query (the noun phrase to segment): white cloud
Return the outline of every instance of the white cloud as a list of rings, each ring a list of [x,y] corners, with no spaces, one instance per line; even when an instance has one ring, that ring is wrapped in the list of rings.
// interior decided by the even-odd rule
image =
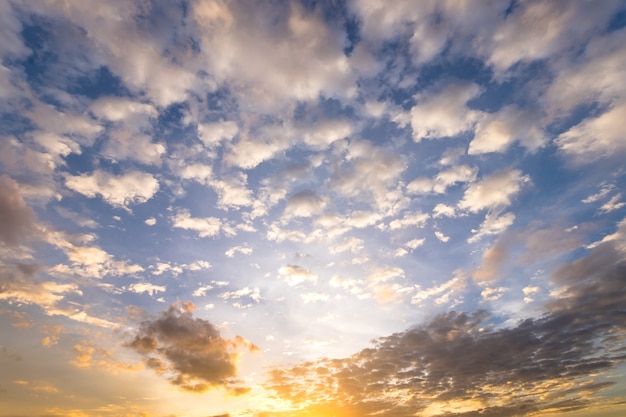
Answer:
[[[439,231],[435,231],[434,233],[437,239],[444,243],[447,243],[450,239],[450,237]]]
[[[511,198],[517,194],[521,189],[523,184],[530,182],[529,176],[522,175],[521,171],[513,169],[506,169],[497,172],[487,177],[476,183],[471,184],[465,192],[463,199],[459,202],[458,207],[473,212],[477,212],[483,209],[505,208],[511,204]]]
[[[614,196],[608,201],[600,207],[599,211],[603,213],[606,213],[614,211],[626,206],[626,203],[619,201],[621,199],[622,195],[623,194],[619,193]]]
[[[144,293],[148,293],[151,297],[156,293],[163,292],[167,291],[165,286],[160,286],[149,283],[134,283],[128,287],[129,291],[134,292],[139,294]]]
[[[145,219],[144,223],[149,226],[154,226],[157,222],[156,218],[152,217]]]
[[[443,203],[438,203],[433,209],[433,218],[448,217],[456,217],[457,213],[456,212],[456,208],[453,206],[447,205]]]
[[[481,295],[483,302],[494,301],[498,300],[500,298],[504,295],[504,293],[508,291],[506,288],[502,287],[486,287],[481,293]]]
[[[329,188],[337,193],[340,197],[373,205],[375,209],[384,215],[392,215],[409,203],[398,188],[399,179],[406,166],[404,158],[388,149],[376,146],[366,141],[358,141],[354,140],[347,145],[346,154],[341,163],[334,167],[328,182]]]
[[[597,117],[586,119],[558,136],[555,142],[563,153],[573,157],[576,162],[589,163],[601,158],[623,153],[626,149],[626,143],[623,132],[623,121],[626,120],[626,103],[622,103],[611,108]]]
[[[476,242],[485,236],[493,235],[497,235],[505,231],[508,227],[512,225],[516,217],[513,213],[508,213],[501,215],[497,213],[487,213],[483,222],[477,230],[475,229],[472,230],[473,236],[468,239],[468,243],[472,243]]]
[[[474,139],[470,143],[468,154],[480,154],[492,152],[504,152],[516,141],[530,150],[535,150],[547,141],[547,137],[538,123],[540,119],[539,115],[527,109],[521,109],[514,105],[510,105],[505,107],[496,113],[485,116],[478,122]]]
[[[420,285],[416,287],[417,291],[411,298],[411,303],[420,305],[425,301],[430,298],[437,296],[436,304],[443,304],[449,301],[451,296],[461,291],[465,288],[465,279],[463,275],[459,273],[456,273],[455,277],[439,285],[426,289],[422,289]]]
[[[121,160],[132,159],[147,165],[160,165],[162,156],[166,153],[166,148],[164,144],[152,142],[151,137],[145,134],[134,132],[132,130],[121,128],[123,129],[114,129],[109,132],[108,140],[105,144],[102,150],[103,155],[115,161]]]
[[[211,285],[203,285],[196,289],[192,294],[193,296],[197,297],[206,296],[207,292],[213,289],[214,287]]]
[[[357,253],[361,251],[364,247],[364,241],[355,237],[347,237],[340,243],[336,245],[329,248],[330,252],[334,254],[349,251],[353,253]]]
[[[402,229],[410,227],[416,227],[420,228],[423,227],[430,216],[427,214],[419,212],[412,213],[406,214],[402,217],[394,220],[389,223],[389,229],[392,230]]]
[[[253,252],[252,248],[244,246],[236,246],[229,249],[225,252],[225,255],[230,258],[234,258],[235,254],[240,253],[245,255],[249,255]]]
[[[546,95],[549,112],[556,116],[563,116],[583,103],[597,102],[603,106],[614,105],[616,101],[623,101],[626,97],[626,86],[623,82],[626,77],[626,50],[622,47],[626,42],[626,30],[622,29],[610,33],[605,36],[598,36],[589,41],[582,56],[575,60],[563,63],[554,82],[549,87]],[[606,2],[602,4],[607,5],[611,2]]]
[[[407,242],[406,242],[404,246],[412,250],[414,250],[419,247],[423,245],[425,241],[425,238],[420,238],[422,239],[414,239]]]
[[[601,187],[600,191],[580,201],[586,204],[592,203],[597,201],[603,198],[609,194],[615,187],[613,184],[603,184]]]
[[[219,122],[199,124],[197,129],[199,137],[204,144],[209,147],[213,147],[219,145],[222,140],[232,140],[239,131],[237,124],[233,121],[221,121]]]
[[[132,122],[136,123],[145,121],[142,119],[157,117],[158,113],[156,109],[153,105],[130,100],[130,99],[118,97],[102,97],[92,103],[91,108],[92,113],[98,117],[106,119],[115,122]]]
[[[342,97],[353,94],[354,76],[344,53],[345,37],[338,29],[326,24],[318,12],[309,12],[296,3],[292,3],[286,12],[287,16],[276,16],[274,9],[261,6],[242,5],[232,2],[227,4],[210,4],[194,3],[190,13],[201,32],[200,43],[204,56],[206,68],[219,81],[236,79],[244,89],[247,101],[259,111],[265,111],[278,107],[286,100],[308,101],[315,100],[321,95],[329,97]]]
[[[89,198],[93,198],[99,195],[109,204],[115,207],[126,208],[131,204],[139,204],[144,203],[154,196],[159,188],[159,183],[152,175],[144,172],[136,171],[130,171],[117,176],[101,170],[97,170],[90,174],[85,174],[76,176],[66,175],[65,180],[65,184],[68,188]]]
[[[286,283],[291,286],[296,286],[303,283],[308,282],[314,282],[318,280],[318,275],[304,268],[297,265],[286,265],[279,268],[279,274]]]
[[[416,142],[426,139],[455,136],[472,129],[480,113],[467,107],[467,102],[478,95],[482,90],[475,84],[467,84],[459,82],[450,82],[440,91],[422,93],[416,96],[417,103],[411,110],[411,124],[413,131],[413,137]]]
[[[547,58],[567,49],[587,39],[589,33],[606,24],[615,9],[615,4],[608,2],[597,5],[593,4],[583,5],[577,2],[556,3],[547,1],[524,2],[516,7],[508,18],[497,26],[491,38],[491,46],[488,62],[494,65],[497,71],[503,71],[520,61],[529,61]]]
[[[188,210],[180,210],[177,214],[171,217],[172,222],[174,227],[197,232],[198,236],[202,238],[207,237],[214,237],[219,235],[222,225],[221,221],[217,218],[213,217],[192,217]]]
[[[247,176],[243,173],[237,173],[219,180],[214,180],[210,182],[210,186],[218,193],[218,207],[224,209],[234,208],[237,209],[243,206],[252,206],[252,192],[247,187]]]

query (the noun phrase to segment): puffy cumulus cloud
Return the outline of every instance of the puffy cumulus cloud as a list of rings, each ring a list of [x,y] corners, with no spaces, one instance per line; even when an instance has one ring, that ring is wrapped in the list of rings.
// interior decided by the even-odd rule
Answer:
[[[109,132],[109,139],[104,146],[102,150],[103,155],[115,161],[131,159],[147,165],[160,165],[161,159],[166,152],[165,144],[153,142],[151,137],[145,134],[125,129],[115,129]]]
[[[515,169],[509,168],[494,173],[478,182],[470,184],[458,206],[461,209],[467,210],[471,212],[477,212],[484,209],[492,209],[508,207],[511,203],[511,198],[517,194],[522,188],[523,184],[528,183],[531,179],[526,175],[522,175],[521,171]]]
[[[128,210],[128,206],[132,204],[139,204],[144,203],[153,197],[159,189],[159,182],[151,174],[139,171],[130,171],[117,176],[108,172],[101,170],[97,170],[90,174],[85,174],[74,176],[69,174],[65,176],[65,183],[66,187],[89,198],[93,198],[99,195],[109,204],[115,207],[124,208]]]
[[[304,143],[313,148],[318,149],[325,149],[335,141],[349,137],[352,133],[354,129],[353,125],[349,120],[343,119],[330,119],[328,120],[318,120],[310,127],[301,129]]]
[[[0,242],[5,245],[12,246],[17,246],[24,239],[36,233],[36,217],[34,212],[31,208],[27,206],[20,192],[19,186],[16,181],[5,175],[0,175]]]
[[[239,132],[239,128],[236,122],[232,121],[221,121],[217,122],[199,124],[197,129],[200,140],[208,147],[214,147],[220,144],[224,140],[228,141],[233,139]]]
[[[458,165],[442,171],[441,171],[432,179],[421,177],[414,180],[407,185],[407,192],[414,194],[436,193],[441,194],[445,193],[449,187],[453,186],[459,183],[473,182],[476,178],[478,172],[478,168],[465,165]]]
[[[320,96],[343,98],[353,94],[355,78],[343,49],[347,43],[342,28],[333,26],[324,20],[320,10],[307,10],[296,2],[284,7],[267,7],[263,2],[252,7],[244,2],[212,3],[194,2],[190,10],[201,35],[200,41],[205,67],[219,82],[234,80],[242,87],[249,105],[254,105],[256,111],[266,111],[281,105],[287,100],[307,101],[316,99]]]
[[[25,114],[41,131],[48,133],[53,133],[59,135],[65,135],[75,138],[80,143],[88,146],[92,145],[97,136],[103,131],[103,127],[95,120],[87,115],[75,114],[67,110],[62,110],[52,105],[36,101],[32,109],[28,110]]]
[[[97,117],[103,119],[114,122],[122,122],[136,124],[145,124],[147,118],[156,118],[158,115],[158,111],[153,105],[132,100],[127,98],[117,97],[101,97],[93,102],[90,107],[91,112]]]
[[[201,85],[192,70],[179,65],[185,54],[180,54],[180,49],[185,49],[184,45],[173,45],[179,40],[159,35],[166,32],[180,33],[183,22],[183,10],[177,5],[163,6],[159,12],[168,17],[158,24],[138,25],[137,21],[150,21],[152,8],[143,6],[132,1],[125,0],[115,5],[106,5],[87,2],[65,5],[53,2],[27,5],[30,11],[45,16],[56,27],[69,27],[88,33],[89,37],[76,39],[60,36],[56,40],[66,60],[78,61],[79,69],[85,71],[98,69],[100,65],[106,64],[109,70],[120,79],[131,92],[138,94],[145,94],[149,100],[162,107],[185,100],[189,91]],[[70,42],[78,51],[63,47],[63,41]],[[74,58],[80,52],[81,60]],[[187,61],[188,66],[193,67],[192,62]]]
[[[283,215],[284,218],[288,219],[296,217],[311,217],[322,212],[326,205],[326,202],[312,190],[304,190],[288,197]]]
[[[210,186],[218,193],[218,207],[226,210],[231,209],[238,209],[242,207],[250,206],[253,204],[252,199],[252,191],[247,188],[247,175],[240,172],[226,177],[222,179],[216,179],[210,182]]]
[[[364,249],[364,240],[354,237],[346,237],[343,241],[329,248],[329,251],[334,254],[349,251],[353,253],[357,253]]]
[[[600,36],[594,37],[587,43],[583,53],[572,60],[563,63],[555,79],[546,92],[547,108],[551,115],[558,117],[566,115],[580,105],[592,102],[596,102],[602,106],[615,105],[619,102],[623,102],[626,97],[626,87],[622,81],[626,75],[626,52],[622,46],[626,40],[626,29],[622,29]],[[612,2],[605,2],[604,7]]]
[[[238,253],[245,255],[249,255],[253,253],[253,249],[247,246],[236,246],[229,249],[225,252],[225,255],[230,258],[232,258]]]
[[[626,116],[626,101],[609,109],[598,116],[585,119],[565,132],[559,135],[555,141],[560,150],[566,155],[573,157],[575,161],[582,163],[587,163],[592,162],[600,158],[624,154],[626,148],[622,128],[622,122]]]
[[[185,209],[180,211],[170,218],[174,227],[197,232],[198,236],[202,238],[207,237],[214,237],[219,235],[222,228],[222,223],[219,218],[211,217],[192,217],[189,211]]]
[[[139,294],[146,293],[152,296],[157,293],[166,291],[166,286],[160,286],[149,283],[144,282],[138,283],[131,284],[128,288],[129,291]]]
[[[426,139],[455,136],[467,131],[472,130],[481,112],[467,108],[467,102],[478,95],[482,91],[478,85],[465,83],[458,81],[448,83],[441,89],[418,94],[415,98],[416,104],[411,110],[411,126],[413,130],[413,137],[416,142]]]
[[[297,286],[304,283],[309,282],[316,282],[318,278],[318,275],[307,269],[297,265],[292,265],[291,264],[280,267],[278,272],[280,277],[290,286]]]
[[[615,12],[620,6],[618,1],[609,1],[598,7],[595,3],[590,1],[560,4],[548,1],[529,1],[521,4],[513,10],[511,14],[496,27],[491,37],[485,44],[488,61],[499,72],[505,71],[517,62],[524,61],[528,62],[548,58],[555,54],[571,50],[607,24]],[[572,22],[580,22],[573,26]]]
[[[330,189],[338,194],[339,198],[355,199],[371,206],[378,211],[385,215],[390,215],[394,214],[408,203],[402,194],[397,188],[401,174],[406,168],[406,162],[402,156],[395,154],[392,150],[377,146],[365,141],[352,141],[347,145],[345,158],[333,167],[333,171],[327,183]]]
[[[516,141],[530,150],[535,150],[547,141],[547,137],[538,122],[540,121],[540,115],[528,109],[521,109],[514,105],[510,105],[503,108],[496,113],[483,117],[477,125],[474,139],[470,142],[468,154],[482,154],[492,152],[504,152]]]
[[[478,229],[472,229],[473,236],[467,239],[468,243],[474,243],[486,236],[493,235],[499,235],[512,225],[516,217],[513,213],[507,213],[500,215],[497,213],[488,213],[485,217],[485,219]]]
[[[444,204],[445,203],[438,203],[433,209],[433,218],[448,217],[456,217],[457,215],[457,211],[456,207]]]
[[[127,346],[145,358],[145,365],[156,373],[165,377],[174,385],[186,391],[201,393],[213,388],[223,388],[235,394],[240,394],[248,391],[237,379],[237,359],[241,350],[254,351],[259,350],[256,346],[239,336],[232,339],[223,338],[216,327],[205,319],[193,317],[194,305],[190,302],[172,305],[157,318],[143,322]]]
[[[294,406],[304,397],[310,402],[302,411],[326,409],[340,415],[390,415],[469,416],[486,415],[511,417],[523,414],[583,410],[613,404],[611,400],[597,394],[618,382],[610,376],[625,360],[621,353],[626,335],[626,320],[621,310],[626,299],[625,264],[623,255],[608,244],[555,272],[552,280],[567,288],[562,297],[546,305],[547,313],[539,318],[525,320],[508,327],[494,327],[489,313],[482,310],[472,313],[446,312],[410,329],[375,340],[371,346],[345,358],[321,359],[271,371],[266,386]],[[485,298],[497,297],[504,289],[496,287],[484,290]],[[528,296],[538,291],[529,286],[525,291]]]

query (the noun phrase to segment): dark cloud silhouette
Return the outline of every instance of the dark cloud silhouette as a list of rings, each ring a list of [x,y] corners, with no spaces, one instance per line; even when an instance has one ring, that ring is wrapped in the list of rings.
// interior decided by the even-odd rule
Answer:
[[[273,369],[269,375],[269,386],[280,397],[298,403],[305,400],[330,409],[338,416],[358,416],[379,414],[396,417],[423,414],[446,416],[518,416],[540,411],[564,412],[587,408],[599,401],[593,394],[615,383],[609,380],[592,377],[614,368],[626,358],[626,255],[621,247],[612,242],[599,245],[586,256],[557,270],[552,279],[561,287],[562,297],[546,305],[546,312],[542,317],[525,320],[512,327],[500,327],[496,317],[485,311],[470,313],[448,312],[412,329],[375,340],[373,346],[344,359],[326,359],[305,363],[286,369]],[[292,415],[309,415],[307,410]]]
[[[239,352],[243,349],[254,351],[258,349],[255,345],[238,336],[233,339],[223,339],[217,328],[207,320],[192,317],[195,307],[191,302],[181,304],[173,304],[156,319],[143,322],[135,337],[127,346],[144,356],[146,366],[154,370],[157,374],[167,376],[171,383],[189,392],[203,392],[216,387],[222,387],[237,395],[245,393],[248,389],[238,385],[236,363]]]

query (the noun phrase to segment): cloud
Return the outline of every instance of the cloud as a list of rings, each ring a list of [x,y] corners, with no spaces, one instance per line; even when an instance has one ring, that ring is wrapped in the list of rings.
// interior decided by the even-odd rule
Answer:
[[[497,213],[487,213],[483,222],[478,229],[473,229],[472,232],[474,235],[467,239],[468,243],[474,243],[486,236],[494,235],[498,235],[505,231],[508,227],[512,225],[516,217],[513,213],[507,213],[500,215]]]
[[[0,242],[6,245],[13,246],[17,246],[24,239],[35,234],[36,230],[35,224],[36,218],[34,211],[27,206],[21,195],[18,184],[13,179],[3,174],[0,178]]]
[[[476,132],[474,138],[470,143],[468,151],[470,155],[482,154],[492,152],[505,152],[514,142],[519,141],[520,144],[532,151],[535,150],[547,141],[547,137],[544,133],[542,128],[538,123],[540,119],[539,115],[532,111],[527,109],[521,109],[514,105],[510,105],[503,108],[496,113],[483,117],[477,125]]]
[[[326,409],[347,415],[393,415],[470,416],[485,415],[512,417],[521,414],[578,410],[603,404],[603,399],[592,395],[616,383],[603,377],[589,378],[590,374],[607,375],[625,361],[619,347],[626,331],[626,322],[621,311],[626,298],[624,280],[626,269],[623,255],[608,244],[554,273],[553,280],[567,288],[562,297],[549,303],[545,316],[525,320],[509,327],[494,327],[489,313],[479,310],[470,314],[451,311],[434,317],[422,324],[374,341],[372,346],[344,358],[324,359],[300,364],[290,368],[276,368],[270,372],[267,386],[281,398],[294,404],[301,398],[313,399],[306,411]],[[491,300],[503,292],[502,288],[485,289],[483,296]],[[419,297],[423,299],[445,291],[438,288]],[[537,291],[530,287],[525,293],[531,294]]]
[[[232,140],[239,131],[237,124],[233,121],[222,121],[218,122],[199,124],[197,129],[199,137],[204,144],[209,147],[214,147],[220,144],[221,141],[226,140]]]
[[[128,205],[145,203],[155,195],[159,188],[159,183],[152,175],[144,172],[136,171],[130,171],[117,176],[101,170],[97,170],[90,174],[85,174],[76,176],[68,175],[65,176],[65,184],[68,188],[89,198],[93,198],[99,195],[109,204],[115,207],[128,209]]]
[[[626,58],[626,52],[622,46],[626,40],[626,30],[622,29],[608,33],[604,36],[598,36],[591,39],[587,44],[582,55],[576,59],[563,63],[554,81],[549,87],[546,93],[547,102],[550,113],[557,117],[563,117],[580,105],[591,102],[597,102],[602,106],[614,105],[618,102],[623,102],[626,97],[626,86],[621,82],[626,76],[626,67],[622,64]],[[604,4],[611,7],[611,1]]]
[[[376,146],[366,141],[358,141],[354,140],[347,145],[345,157],[335,165],[328,181],[328,187],[342,198],[356,200],[367,204],[385,215],[393,215],[399,209],[407,204],[402,194],[397,191],[399,177],[406,168],[406,164],[403,157],[386,148]]]
[[[37,305],[43,309],[49,315],[57,314],[70,315],[69,310],[63,310],[56,305],[69,294],[82,294],[77,285],[68,283],[62,284],[52,281],[39,281],[35,280],[35,276],[42,266],[35,264],[25,264],[21,263],[7,264],[0,262],[0,300],[12,300],[20,303]]]
[[[521,171],[509,168],[497,172],[487,177],[476,183],[471,184],[466,190],[464,195],[457,207],[468,210],[471,212],[477,212],[487,208],[491,209],[508,207],[511,203],[511,198],[517,194],[521,189],[523,184],[530,182],[529,176],[522,175]]]
[[[473,182],[476,178],[478,171],[477,167],[470,167],[466,165],[458,165],[440,172],[432,179],[424,178],[418,178],[407,185],[407,191],[412,194],[419,194],[430,193],[445,194],[448,188],[457,184],[458,183]]]
[[[292,286],[296,286],[302,284],[306,282],[314,282],[318,280],[318,275],[300,266],[296,265],[286,265],[279,268],[279,274],[285,281],[288,285]]]
[[[459,82],[448,82],[442,90],[425,93],[421,93],[416,96],[417,103],[411,110],[411,123],[414,141],[419,142],[423,139],[430,139],[455,136],[472,129],[480,113],[467,107],[467,102],[478,95],[481,91],[478,85]]]
[[[173,227],[197,232],[198,236],[202,238],[207,237],[214,237],[219,235],[222,225],[221,221],[217,218],[213,217],[196,218],[191,216],[190,212],[187,210],[180,210],[177,214],[171,217]]]
[[[394,220],[389,223],[389,229],[392,230],[404,229],[410,227],[415,227],[419,228],[423,227],[430,216],[427,214],[419,212],[413,213],[406,213],[403,217]]]
[[[288,197],[283,216],[287,219],[295,217],[310,217],[316,214],[320,214],[323,210],[326,204],[324,200],[311,190],[304,190]]]
[[[341,29],[325,22],[319,10],[308,10],[293,2],[286,8],[268,8],[260,5],[252,7],[234,2],[213,6],[197,3],[191,8],[191,15],[200,32],[200,45],[205,54],[206,69],[219,81],[236,80],[243,86],[248,102],[262,112],[279,107],[287,100],[305,101],[316,100],[320,95],[341,98],[351,94],[355,79],[343,49],[346,45],[345,36]]]
[[[608,201],[600,207],[599,211],[603,213],[608,213],[613,211],[618,210],[625,206],[626,206],[626,203],[619,201],[622,197],[622,193],[619,193],[615,195]]]
[[[579,163],[589,163],[601,158],[605,158],[611,156],[620,155],[626,151],[626,145],[623,139],[622,122],[626,116],[626,102],[610,108],[597,117],[591,117],[584,120],[558,136],[555,141],[560,150],[566,155],[571,156]]]
[[[236,364],[239,350],[256,351],[257,347],[239,336],[232,339],[224,339],[215,326],[206,320],[193,317],[194,305],[189,302],[180,305],[173,304],[157,318],[143,322],[132,340],[126,346],[144,357],[146,366],[158,374],[164,376],[174,385],[186,391],[201,393],[213,388],[221,387],[235,393],[243,389],[236,380],[237,372]]]
[[[146,293],[152,296],[156,293],[161,292],[166,292],[166,286],[160,286],[149,283],[135,283],[128,286],[128,290],[137,294]]]
[[[450,240],[450,236],[445,235],[445,234],[440,231],[435,231],[434,233],[437,239],[444,243],[446,243]]]
[[[497,25],[490,40],[491,45],[488,61],[499,72],[506,70],[519,61],[528,62],[547,58],[558,52],[566,51],[586,39],[609,21],[612,15],[619,6],[614,2],[608,2],[597,8],[590,3],[580,4],[559,4],[543,1],[535,1],[526,3],[514,9],[502,24]],[[544,29],[550,26],[550,30]],[[571,24],[578,21],[576,25]]]

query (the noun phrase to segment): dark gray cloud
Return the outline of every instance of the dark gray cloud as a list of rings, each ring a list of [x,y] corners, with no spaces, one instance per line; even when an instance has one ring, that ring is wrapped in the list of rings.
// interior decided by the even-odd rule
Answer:
[[[556,271],[553,278],[562,291],[561,298],[546,305],[546,312],[542,317],[524,320],[512,327],[499,327],[496,318],[484,310],[471,313],[449,312],[408,330],[375,340],[373,346],[344,359],[324,359],[270,372],[269,386],[281,397],[297,403],[305,399],[333,410],[343,416],[382,414],[395,417],[422,413],[445,416],[518,416],[540,411],[565,412],[591,407],[599,399],[593,394],[615,383],[611,380],[591,377],[613,369],[626,358],[626,256],[619,246],[606,242],[597,247],[586,256]]]
[[[10,246],[14,246],[18,245],[20,241],[34,232],[34,227],[36,218],[35,214],[31,208],[27,206],[22,197],[17,183],[13,179],[3,174],[0,178],[0,242]]]
[[[192,317],[195,307],[191,302],[172,305],[156,319],[143,322],[135,337],[127,346],[144,356],[146,366],[154,370],[157,374],[166,376],[170,382],[184,390],[194,392],[203,392],[216,387],[223,387],[235,394],[243,394],[249,390],[241,386],[235,378],[237,374],[236,361],[240,350],[245,349],[253,352],[258,349],[255,345],[238,336],[233,339],[223,339],[217,328],[207,320]]]

